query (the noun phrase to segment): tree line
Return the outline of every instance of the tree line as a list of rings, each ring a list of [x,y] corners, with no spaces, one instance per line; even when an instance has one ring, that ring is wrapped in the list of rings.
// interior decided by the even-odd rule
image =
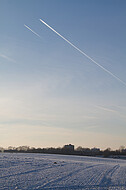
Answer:
[[[6,149],[2,148],[0,148],[0,152],[19,153],[38,153],[55,154],[73,155],[88,156],[95,156],[108,157],[119,158],[122,154],[122,156],[126,156],[126,150],[124,146],[122,146],[117,150],[111,150],[111,148],[108,148],[104,150],[100,150],[99,148],[84,148],[80,146],[75,149],[65,145],[66,146],[55,148],[52,147],[48,148],[37,148],[33,147],[25,146],[14,147],[10,146]]]

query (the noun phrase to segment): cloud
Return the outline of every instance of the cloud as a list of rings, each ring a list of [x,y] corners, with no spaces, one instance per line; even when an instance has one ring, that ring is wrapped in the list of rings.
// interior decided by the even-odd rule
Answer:
[[[1,57],[11,62],[16,63],[16,61],[9,57],[3,54],[0,54],[0,58]]]
[[[99,109],[103,110],[103,111],[112,113],[118,115],[118,116],[123,118],[126,119],[125,111],[118,110],[116,109],[120,107],[119,106],[115,106],[114,105],[115,109],[113,109],[103,106],[94,106],[97,107]]]
[[[103,106],[95,106],[100,109],[108,112],[117,113],[117,111],[113,109],[108,108]]]

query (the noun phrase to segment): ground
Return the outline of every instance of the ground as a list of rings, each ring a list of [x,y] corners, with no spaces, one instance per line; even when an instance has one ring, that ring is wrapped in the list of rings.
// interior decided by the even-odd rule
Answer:
[[[62,189],[69,190],[75,189],[96,190],[117,190],[126,189],[126,160],[116,159],[95,158],[91,157],[72,156],[64,155],[34,154],[14,153],[0,153],[0,190],[15,190],[13,189],[22,190],[38,190],[47,189],[58,190]]]

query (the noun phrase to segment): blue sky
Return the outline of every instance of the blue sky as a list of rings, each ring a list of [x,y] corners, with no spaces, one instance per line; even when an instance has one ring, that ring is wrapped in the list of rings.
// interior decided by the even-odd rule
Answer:
[[[0,3],[0,100],[0,145],[4,147],[24,145],[39,147],[55,146],[56,147],[69,143],[75,144],[76,147],[80,145],[84,147],[99,147],[103,149],[109,147],[114,149],[126,144],[125,133],[126,135],[126,86],[107,73],[72,47],[38,20],[40,19],[44,20],[58,32],[83,51],[101,65],[126,83],[126,27],[125,23],[126,19],[126,2],[123,0],[99,1],[101,0],[65,0],[61,1],[57,0],[27,0],[17,1],[1,0]],[[25,24],[42,37],[40,38],[27,29],[24,25]]]

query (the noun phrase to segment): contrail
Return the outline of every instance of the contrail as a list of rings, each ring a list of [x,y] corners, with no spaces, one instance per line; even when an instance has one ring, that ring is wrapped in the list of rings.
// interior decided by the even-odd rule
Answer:
[[[39,19],[39,20],[54,32],[69,44],[78,51],[93,62],[94,63],[103,70],[116,79],[126,86],[126,83],[123,81],[118,77],[108,70],[101,65],[89,56],[84,52],[81,50],[68,40],[55,30],[45,22],[41,19]]]
[[[5,55],[0,53],[0,57],[4,58],[5,59],[14,63],[16,63],[16,61]]]
[[[36,35],[41,38],[41,36],[39,35],[30,28],[24,24],[24,26]]]

